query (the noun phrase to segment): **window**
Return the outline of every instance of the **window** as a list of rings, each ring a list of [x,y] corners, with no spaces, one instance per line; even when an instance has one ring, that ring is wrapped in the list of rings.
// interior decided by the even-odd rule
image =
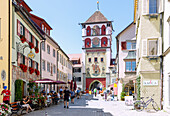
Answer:
[[[21,63],[25,64],[25,56],[23,55],[22,54],[23,58],[23,62]]]
[[[149,14],[152,14],[157,13],[157,0],[149,0]]]
[[[51,46],[47,45],[47,53],[50,54],[50,47]]]
[[[44,25],[42,23],[42,29],[44,32]]]
[[[36,39],[35,40],[37,49],[38,47],[38,40]]]
[[[96,57],[95,59],[94,57],[94,62],[98,62]]]
[[[73,73],[80,73],[81,72],[81,68],[73,68]]]
[[[132,50],[136,49],[136,42],[127,42],[127,46],[126,44],[127,50]]]
[[[73,77],[73,81],[80,82],[81,82],[81,77]]]
[[[21,23],[20,25],[20,34],[23,35],[24,35],[24,27]]]
[[[55,57],[55,50],[53,48],[53,57]]]
[[[42,64],[42,68],[45,72],[45,61],[43,59]]]
[[[121,50],[126,50],[126,42],[121,42]]]
[[[42,42],[42,50],[45,51],[45,42]]]
[[[32,67],[33,65],[33,63],[32,59],[29,59],[29,67]]]
[[[91,58],[89,58],[88,61],[91,62]]]
[[[149,47],[149,56],[153,56],[157,55],[157,49],[158,45],[157,44],[157,40],[148,40],[149,44],[148,43]]]
[[[49,30],[47,30],[47,34],[49,35]]]
[[[126,72],[134,72],[136,67],[136,61],[126,61]]]
[[[31,42],[33,42],[32,35],[33,34],[29,33],[29,42],[33,43]]]
[[[101,58],[101,62],[104,62],[103,58]]]
[[[35,69],[39,70],[38,69],[38,64],[39,63],[35,62]]]
[[[45,28],[45,34],[47,31],[46,26]]]
[[[53,70],[54,75],[56,72],[56,68],[54,64],[53,69]]]
[[[50,63],[47,63],[47,71],[50,72]]]

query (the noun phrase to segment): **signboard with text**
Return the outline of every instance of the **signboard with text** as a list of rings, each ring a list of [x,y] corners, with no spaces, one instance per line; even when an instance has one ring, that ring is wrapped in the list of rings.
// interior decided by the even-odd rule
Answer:
[[[144,86],[157,86],[158,84],[158,80],[144,80],[143,83]]]

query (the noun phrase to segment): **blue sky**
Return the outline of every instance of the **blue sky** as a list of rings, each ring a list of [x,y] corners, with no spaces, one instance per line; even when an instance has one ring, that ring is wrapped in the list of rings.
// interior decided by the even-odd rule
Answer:
[[[87,21],[86,20],[97,10],[97,0],[25,0],[26,2],[30,7],[33,11],[32,13],[42,18],[44,18],[53,29],[51,32],[51,35],[65,52],[67,54],[77,53],[81,53],[83,44],[81,36],[81,26],[77,24]],[[113,31],[113,39],[112,43],[113,57],[115,57],[116,51],[115,36],[120,32],[133,21],[134,5],[133,0],[99,0],[100,10],[108,20],[112,20],[113,22],[113,27],[115,31],[114,33]]]

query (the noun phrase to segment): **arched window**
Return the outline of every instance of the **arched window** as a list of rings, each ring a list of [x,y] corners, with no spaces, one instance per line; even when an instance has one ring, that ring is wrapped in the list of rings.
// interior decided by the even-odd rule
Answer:
[[[86,30],[86,34],[87,36],[91,36],[91,29],[89,25]]]
[[[106,28],[104,24],[101,29],[101,35],[105,35],[106,33]]]
[[[87,48],[91,47],[91,39],[90,38],[86,38],[85,41],[85,48]]]
[[[93,27],[92,31],[93,30],[92,34],[93,36],[100,35],[100,27],[97,25],[93,26]]]
[[[104,36],[101,40],[101,47],[107,47],[108,41],[109,40],[105,37]]]

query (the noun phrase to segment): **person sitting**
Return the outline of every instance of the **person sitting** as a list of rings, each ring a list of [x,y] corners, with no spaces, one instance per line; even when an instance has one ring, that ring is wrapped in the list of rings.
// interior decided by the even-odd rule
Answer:
[[[53,104],[58,104],[59,97],[57,93],[55,92],[53,96]]]
[[[51,96],[48,92],[46,102],[47,103],[46,106],[50,105],[51,104],[52,104]]]
[[[23,99],[22,98],[20,105],[21,103],[22,107],[26,107],[27,109],[26,108],[26,113],[28,113],[29,109],[32,111],[33,111],[35,110],[31,108],[29,104],[28,104],[30,100],[26,98],[28,97],[26,96],[24,96]]]

